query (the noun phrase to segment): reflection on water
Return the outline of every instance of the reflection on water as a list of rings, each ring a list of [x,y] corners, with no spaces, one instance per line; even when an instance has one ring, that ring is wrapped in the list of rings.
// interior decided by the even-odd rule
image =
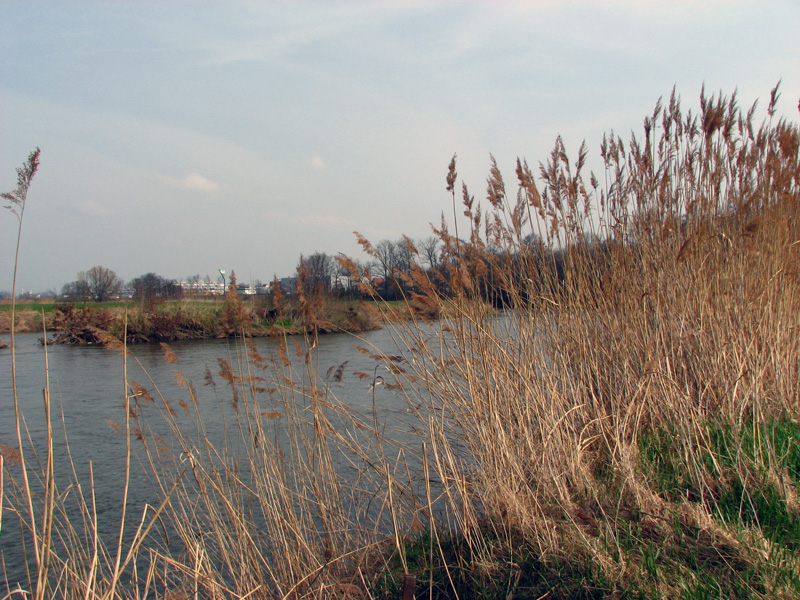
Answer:
[[[125,363],[120,353],[103,348],[51,346],[47,347],[52,414],[51,422],[55,435],[55,470],[60,492],[69,496],[73,470],[84,488],[89,489],[91,462],[101,537],[111,541],[117,529],[124,481],[125,442],[115,424],[124,425]],[[191,403],[188,391],[176,384],[176,370],[193,383],[206,434],[216,445],[225,443],[224,423],[236,420],[230,391],[219,374],[219,357],[228,361],[237,373],[249,373],[245,347],[232,340],[176,342],[171,345],[178,362],[166,363],[163,349],[157,345],[138,345],[131,348],[133,359],[127,360],[127,378],[146,388],[153,396],[164,395],[176,411],[176,419],[192,427],[192,419],[184,414],[180,402]],[[409,435],[414,420],[403,398],[384,386],[372,387],[373,376],[383,373],[387,382],[392,378],[382,365],[377,367],[374,359],[355,349],[356,344],[391,353],[395,347],[389,330],[362,333],[361,340],[346,334],[321,336],[311,358],[310,371],[300,347],[290,338],[287,353],[300,377],[318,376],[320,388],[348,407],[364,413],[400,435]],[[43,461],[46,424],[43,408],[43,391],[46,383],[45,352],[38,334],[17,335],[17,376],[18,396],[28,434]],[[9,583],[24,579],[24,561],[17,524],[6,500],[0,542],[0,551]],[[0,443],[16,448],[11,380],[10,349],[0,351]],[[141,465],[133,465],[128,513],[137,519],[145,503],[155,501],[150,482]],[[276,356],[280,341],[261,338],[254,341],[260,355]],[[156,423],[154,429],[166,435],[166,428]],[[217,386],[206,384],[210,371]],[[336,368],[342,365],[341,378],[335,377]],[[353,468],[345,460],[341,469]],[[25,459],[37,460],[31,451]],[[67,433],[69,446],[63,442]]]

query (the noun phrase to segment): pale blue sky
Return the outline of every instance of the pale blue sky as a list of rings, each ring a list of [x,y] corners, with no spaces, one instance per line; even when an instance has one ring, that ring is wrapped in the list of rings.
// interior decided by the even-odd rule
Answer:
[[[781,112],[796,121],[800,84],[800,3],[792,1],[727,1],[335,2],[89,2],[0,0],[0,191],[15,187],[15,170],[36,145],[42,150],[40,171],[31,190],[24,224],[18,289],[57,289],[94,264],[110,267],[126,280],[150,271],[176,278],[235,270],[240,281],[290,275],[302,252],[359,253],[352,231],[357,230],[371,239],[429,236],[429,224],[451,210],[444,180],[451,154],[459,155],[459,174],[482,199],[491,152],[511,184],[517,155],[539,164],[560,132],[573,156],[585,138],[595,165],[602,133],[613,129],[625,137],[675,84],[685,107],[695,107],[703,81],[708,91],[738,92],[744,106],[760,97],[762,110],[775,83],[783,78]],[[10,290],[17,222],[4,210],[0,219],[0,290]]]

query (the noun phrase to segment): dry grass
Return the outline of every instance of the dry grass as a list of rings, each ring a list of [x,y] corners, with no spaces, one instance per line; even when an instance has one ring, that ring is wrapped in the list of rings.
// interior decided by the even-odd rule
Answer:
[[[203,422],[195,417],[196,428],[192,433],[180,425],[165,398],[150,398],[146,392],[138,397],[143,407],[135,409],[146,454],[162,492],[177,484],[168,519],[181,539],[186,555],[176,563],[175,557],[155,551],[154,557],[170,574],[170,580],[185,586],[188,573],[193,587],[205,597],[224,597],[231,592],[255,598],[329,596],[343,590],[363,590],[366,565],[379,555],[392,515],[405,523],[415,509],[398,498],[409,497],[410,482],[403,480],[403,461],[392,457],[379,424],[336,401],[329,385],[342,376],[343,365],[323,381],[313,355],[305,346],[284,339],[273,355],[262,356],[252,343],[231,361],[220,359],[218,373],[207,373],[206,384],[227,386],[236,413],[224,440],[213,441],[205,434]],[[154,403],[171,426],[171,441],[150,432],[145,404]],[[178,381],[196,402],[193,385],[178,375]]]
[[[15,320],[15,332],[19,333],[28,332],[36,332],[41,330],[42,322],[42,313],[35,310],[23,310],[21,311],[16,311]],[[10,312],[0,311],[0,333],[8,333],[11,329],[11,316]],[[52,323],[53,316],[52,313],[45,313],[45,321],[48,325]]]
[[[571,162],[560,139],[536,179],[525,161],[517,162],[518,190],[510,196],[494,159],[490,164],[485,211],[462,186],[466,233],[435,228],[445,250],[438,271],[414,269],[407,277],[409,310],[422,317],[444,315],[433,326],[425,318],[393,324],[398,351],[365,349],[392,374],[382,383],[406,396],[421,425],[417,438],[393,436],[376,414],[361,414],[337,401],[331,386],[343,369],[316,364],[314,329],[303,345],[284,338],[270,356],[243,342],[205,381],[236,407],[223,440],[209,439],[197,410],[195,384],[176,376],[191,401],[175,408],[151,383],[125,382],[127,440],[137,440],[161,498],[143,512],[135,540],[106,547],[97,537],[93,497],[80,495],[81,516],[47,520],[60,509],[45,461],[27,463],[43,480],[42,490],[19,479],[18,453],[8,448],[5,509],[19,512],[27,539],[35,540],[39,567],[30,588],[68,598],[278,598],[397,597],[417,591],[418,597],[800,597],[798,505],[800,410],[800,225],[800,136],[797,125],[773,120],[776,89],[761,126],[731,98],[702,98],[699,114],[684,113],[675,94],[646,119],[644,137],[625,143],[613,134],[602,145],[605,177],[584,179],[585,149]],[[179,553],[146,534],[162,521],[181,539]],[[299,306],[310,324],[326,320],[311,290]],[[455,204],[457,176],[455,159],[446,178]]]
[[[488,210],[483,212],[463,186],[464,213],[471,225],[467,240],[449,236],[445,224],[438,231],[446,250],[438,277],[419,268],[407,278],[416,286],[415,303],[449,310],[442,333],[431,336],[426,329],[400,328],[399,337],[415,376],[425,384],[421,417],[427,420],[435,470],[449,486],[456,535],[465,538],[472,573],[500,564],[521,547],[544,563],[592,564],[609,595],[644,591],[672,596],[697,583],[698,574],[665,552],[658,577],[647,576],[644,543],[668,544],[678,531],[713,532],[714,544],[696,535],[690,555],[709,553],[716,561],[762,565],[773,543],[749,532],[743,545],[740,524],[719,521],[727,487],[743,482],[738,502],[756,504],[769,479],[780,482],[777,502],[788,508],[790,523],[797,523],[796,478],[789,484],[779,448],[766,436],[753,452],[735,451],[733,463],[725,465],[710,437],[725,423],[738,441],[780,419],[795,425],[800,417],[800,358],[797,333],[800,322],[800,170],[797,125],[773,122],[775,91],[767,123],[754,127],[752,110],[742,113],[733,98],[703,98],[700,115],[683,114],[676,96],[645,120],[645,138],[625,144],[613,136],[604,142],[605,186],[592,175],[584,182],[585,148],[571,163],[560,140],[540,172],[541,190],[526,164],[518,161],[516,201],[507,195],[501,174],[492,160],[487,189]],[[674,436],[674,464],[685,471],[686,498],[667,497],[654,481],[658,474],[641,457],[642,441],[663,430]],[[746,594],[770,596],[762,584],[746,584]],[[630,523],[648,532],[631,543]],[[455,188],[455,163],[450,163],[448,190]],[[487,309],[487,301],[504,309],[501,317]],[[797,580],[789,593],[800,594]]]

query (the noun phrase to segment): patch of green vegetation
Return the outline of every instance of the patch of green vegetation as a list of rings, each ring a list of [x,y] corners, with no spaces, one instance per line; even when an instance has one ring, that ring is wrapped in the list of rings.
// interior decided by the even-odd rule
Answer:
[[[54,303],[46,302],[40,303],[17,303],[15,309],[17,313],[24,311],[34,311],[38,314],[44,313],[48,314],[56,310],[56,306]],[[0,312],[7,313],[11,313],[11,302],[0,304]]]
[[[622,584],[610,581],[590,557],[579,563],[553,557],[542,561],[535,549],[521,539],[511,543],[493,543],[490,535],[485,550],[495,554],[479,556],[464,538],[449,537],[438,541],[432,540],[430,532],[426,531],[405,545],[405,572],[403,562],[396,554],[389,566],[374,583],[371,593],[376,598],[396,598],[401,597],[406,572],[416,578],[416,597],[506,600],[510,598],[548,598],[563,600],[575,598],[591,600],[612,597],[649,598]]]
[[[796,558],[800,544],[800,518],[796,507],[791,506],[780,486],[790,486],[796,494],[800,466],[800,424],[786,417],[736,428],[728,423],[708,423],[701,440],[688,441],[687,437],[669,429],[653,430],[639,437],[640,467],[654,489],[674,508],[670,518],[617,507],[616,519],[607,508],[605,523],[612,527],[599,538],[619,574],[611,578],[595,557],[587,556],[583,561],[542,555],[526,540],[496,540],[491,533],[484,534],[482,555],[463,538],[449,537],[436,542],[427,530],[405,544],[403,559],[396,552],[385,569],[373,583],[371,592],[375,598],[398,598],[402,593],[406,574],[415,576],[417,597],[448,598],[600,598],[619,597],[639,599],[678,597],[687,600],[702,600],[715,598],[754,599],[777,597],[800,597],[800,563]],[[681,508],[687,502],[703,505],[718,522],[722,536],[693,522]],[[612,469],[598,472],[600,486],[608,486],[600,496],[618,493]],[[753,550],[751,541],[755,529],[770,541],[768,553]],[[691,469],[702,469],[703,490],[696,484]],[[690,442],[697,455],[687,458],[685,451]],[[578,501],[589,510],[590,498]]]
[[[683,446],[679,434],[671,429],[658,429],[640,434],[638,439],[639,445],[639,457],[641,465],[652,481],[655,491],[666,497],[669,501],[679,501],[683,499],[698,499],[698,493],[691,481],[687,467],[679,451]]]
[[[737,427],[729,423],[710,423],[706,426],[702,442],[690,443],[674,430],[656,430],[639,438],[640,462],[655,491],[671,502],[702,503],[723,528],[738,538],[743,546],[748,546],[748,531],[757,531],[769,541],[771,550],[765,559],[716,544],[709,544],[710,554],[698,548],[683,557],[682,565],[691,576],[679,578],[682,599],[772,597],[781,591],[800,596],[800,567],[795,560],[786,560],[786,556],[795,556],[800,548],[800,511],[788,501],[797,495],[800,470],[800,424],[785,416],[759,423],[751,421]],[[699,539],[699,534],[683,529],[681,543],[686,546],[686,535]],[[694,456],[686,456],[686,448],[693,448]],[[701,474],[692,476],[693,469]]]
[[[627,537],[621,528],[619,538],[622,553],[613,557],[616,565],[627,565],[621,576],[610,579],[593,557],[588,556],[582,561],[552,557],[543,560],[532,546],[523,542],[494,545],[506,549],[491,556],[476,556],[465,539],[447,539],[437,545],[426,531],[405,547],[405,571],[400,556],[394,556],[389,566],[374,582],[371,592],[374,598],[401,598],[406,573],[415,577],[417,597],[478,599],[535,598],[572,599],[630,598],[645,600],[672,596],[692,600],[710,598],[752,599],[773,597],[782,592],[793,596],[800,592],[800,578],[786,550],[776,551],[765,564],[747,562],[732,548],[719,547],[710,534],[682,525],[683,540],[650,539],[655,531],[636,518],[632,524],[619,524],[628,531]]]
[[[696,500],[704,494],[691,479],[692,466],[680,450],[689,447],[697,448],[694,468],[702,467],[708,475],[724,484],[735,485],[734,478],[743,486],[742,474],[746,472],[757,479],[765,479],[771,471],[782,484],[796,487],[800,477],[800,424],[782,416],[763,423],[750,424],[734,428],[730,423],[708,423],[703,442],[697,440],[693,443],[684,439],[680,433],[670,429],[660,429],[639,436],[640,463],[653,482],[657,491],[674,502],[680,499]]]

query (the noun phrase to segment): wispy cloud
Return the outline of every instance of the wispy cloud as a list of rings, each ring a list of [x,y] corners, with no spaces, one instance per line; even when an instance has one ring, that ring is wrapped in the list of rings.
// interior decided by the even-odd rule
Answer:
[[[277,17],[272,7],[268,10],[270,26],[266,28],[256,26],[249,32],[237,31],[235,36],[216,33],[214,40],[207,42],[206,47],[211,55],[207,63],[219,66],[244,62],[257,62],[280,63],[302,48],[317,41],[340,33],[341,29],[353,25],[342,19],[341,14],[337,17],[326,18],[316,15],[317,22],[308,22],[308,15],[299,20],[293,13],[284,14],[279,11],[276,24],[271,22]],[[263,22],[263,18],[256,9],[252,22]]]
[[[173,187],[193,191],[197,191],[207,193],[215,192],[221,190],[221,185],[211,180],[196,172],[192,172],[181,178],[176,178],[165,176],[161,177],[162,181]]]
[[[321,170],[326,168],[326,163],[320,155],[315,153],[307,160],[307,164],[316,169]]]
[[[80,214],[88,216],[105,216],[109,214],[109,210],[107,206],[92,200],[85,200],[75,203],[75,207]]]
[[[291,218],[295,221],[303,225],[312,226],[337,227],[353,227],[358,223],[355,221],[341,216],[333,215],[307,215],[303,216],[298,216]]]

